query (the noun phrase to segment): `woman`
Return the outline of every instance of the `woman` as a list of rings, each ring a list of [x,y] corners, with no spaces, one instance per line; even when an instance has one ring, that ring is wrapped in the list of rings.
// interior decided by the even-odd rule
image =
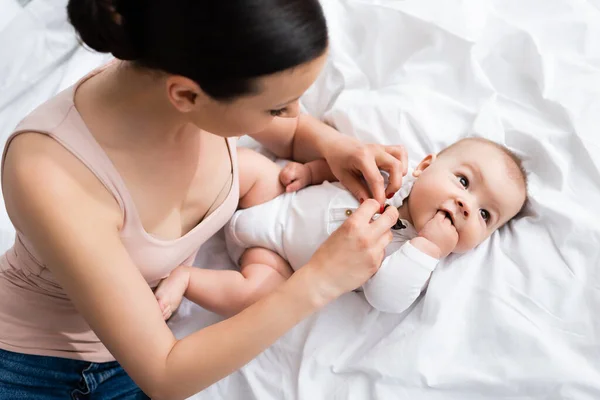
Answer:
[[[5,148],[2,177],[6,207],[18,233],[15,245],[0,261],[0,398],[21,399],[93,398],[102,399],[178,399],[190,396],[244,365],[297,323],[338,296],[363,284],[378,268],[397,216],[394,208],[388,208],[383,217],[371,222],[387,193],[394,193],[401,184],[404,154],[401,148],[359,144],[306,115],[298,115],[298,97],[314,82],[325,61],[327,46],[326,23],[317,0],[144,1],[70,0],[68,16],[84,43],[95,50],[112,53],[119,60],[93,73],[35,110],[19,126]],[[338,178],[362,200],[370,193],[357,177],[364,176],[376,200],[369,200],[321,247],[308,264],[276,291],[234,317],[176,341],[164,321],[151,289],[175,267],[192,262],[197,248],[224,224],[235,210],[238,198],[237,165],[234,138],[247,132],[279,156],[303,161],[325,157]],[[390,185],[385,188],[377,168],[390,171]]]

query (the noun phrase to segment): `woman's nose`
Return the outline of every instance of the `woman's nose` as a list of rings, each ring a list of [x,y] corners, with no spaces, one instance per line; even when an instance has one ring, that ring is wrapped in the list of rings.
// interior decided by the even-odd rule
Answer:
[[[284,115],[281,117],[288,118],[296,118],[299,114],[299,101],[297,100],[287,105],[286,108]]]

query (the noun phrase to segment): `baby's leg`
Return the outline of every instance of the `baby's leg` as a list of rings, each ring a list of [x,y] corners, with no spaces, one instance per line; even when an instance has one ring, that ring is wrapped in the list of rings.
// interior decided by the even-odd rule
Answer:
[[[261,248],[252,248],[245,251],[240,261],[241,271],[221,270],[214,270],[183,266],[174,270],[169,277],[162,281],[155,293],[165,319],[168,319],[179,306],[183,296],[205,308],[224,316],[230,316],[236,314],[273,290],[291,276],[292,271],[287,262],[274,252]]]

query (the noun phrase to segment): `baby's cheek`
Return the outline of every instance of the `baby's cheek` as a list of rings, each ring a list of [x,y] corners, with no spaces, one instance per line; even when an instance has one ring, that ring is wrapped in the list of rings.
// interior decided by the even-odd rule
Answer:
[[[458,253],[460,254],[465,253],[475,248],[479,244],[483,241],[481,233],[474,230],[463,230],[459,235],[459,240],[455,249],[454,253]]]
[[[419,232],[423,229],[426,223],[429,222],[429,219],[422,215],[416,216],[413,215],[413,225],[416,231]]]

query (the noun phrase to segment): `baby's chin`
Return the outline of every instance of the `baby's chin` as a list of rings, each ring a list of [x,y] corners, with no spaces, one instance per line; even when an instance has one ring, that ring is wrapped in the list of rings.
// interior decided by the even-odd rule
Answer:
[[[429,214],[425,215],[424,214],[426,213],[412,213],[410,216],[411,221],[413,226],[417,232],[420,232],[424,227],[427,222],[432,218]]]
[[[485,239],[474,244],[470,244],[460,243],[460,239],[459,237],[459,242],[455,248],[451,253],[456,254],[464,254],[469,252],[473,250],[479,246]]]
[[[451,254],[455,254],[460,255],[464,254],[474,249],[477,246],[473,247],[461,248],[458,246],[453,250],[452,250]]]

